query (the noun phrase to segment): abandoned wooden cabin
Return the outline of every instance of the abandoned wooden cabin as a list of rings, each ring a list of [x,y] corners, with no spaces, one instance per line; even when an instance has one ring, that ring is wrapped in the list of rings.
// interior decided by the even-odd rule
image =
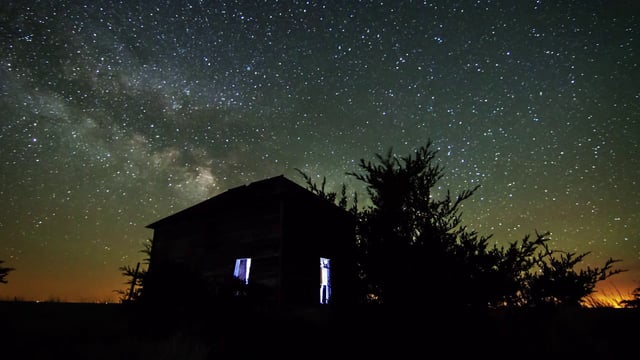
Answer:
[[[354,219],[350,213],[281,175],[237,187],[148,225],[153,231],[153,245],[150,258],[149,274],[167,274],[179,267],[202,279],[198,286],[206,286],[208,293],[218,291],[231,276],[247,284],[259,285],[264,291],[264,301],[280,305],[303,306],[350,302],[355,271],[352,251],[354,240]],[[169,294],[176,283],[162,275],[149,285],[151,292]]]

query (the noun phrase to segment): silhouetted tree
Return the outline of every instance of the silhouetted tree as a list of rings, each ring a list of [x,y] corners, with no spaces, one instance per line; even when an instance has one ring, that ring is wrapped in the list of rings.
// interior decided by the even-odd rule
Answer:
[[[134,267],[127,265],[119,267],[119,270],[126,279],[125,284],[128,285],[126,289],[113,290],[120,295],[121,302],[139,301],[141,298],[148,267],[150,260],[152,245],[152,241],[150,239],[143,244],[143,249],[139,251],[147,256],[143,260],[143,264],[145,268],[140,269],[140,264],[139,262],[135,268]]]
[[[632,298],[630,299],[620,301],[620,305],[627,308],[640,308],[640,287],[638,287],[633,290],[632,294]]]
[[[5,262],[1,260],[0,261],[0,283],[6,284],[8,282],[6,279],[6,278],[10,272],[15,270],[14,268],[6,267],[5,267],[1,265]]]
[[[575,269],[590,252],[579,254],[573,253],[568,253],[558,250],[551,250],[548,244],[550,240],[549,233],[536,233],[536,239],[531,242],[529,234],[519,242],[511,243],[507,249],[495,246],[490,252],[497,254],[494,269],[494,278],[484,284],[489,293],[494,295],[494,299],[489,299],[489,305],[496,307],[535,306],[539,307],[560,306],[580,306],[583,299],[594,292],[596,283],[626,270],[618,269],[613,269],[613,265],[621,260],[608,259],[602,267]]]
[[[419,148],[411,155],[400,157],[394,155],[391,148],[385,155],[375,154],[376,162],[360,160],[360,171],[346,173],[365,184],[372,205],[359,210],[356,206],[348,209],[357,215],[358,222],[355,240],[358,246],[361,276],[366,285],[368,298],[393,305],[419,304],[423,306],[448,306],[477,308],[550,304],[561,305],[579,304],[579,300],[593,292],[596,283],[622,271],[611,269],[618,260],[609,259],[602,268],[588,268],[578,271],[574,269],[588,253],[577,255],[571,252],[557,258],[560,251],[551,251],[547,245],[549,233],[536,233],[536,238],[531,240],[529,235],[507,247],[489,246],[490,236],[483,236],[462,226],[460,204],[474,194],[478,186],[454,196],[448,191],[439,200],[433,190],[443,176],[443,168],[435,162],[436,153],[430,142]],[[337,193],[326,191],[326,178],[318,187],[310,177],[298,169],[311,191],[326,199],[334,202],[346,209],[346,190],[344,184],[339,199]]]
[[[488,304],[492,307],[514,307],[523,306],[527,304],[526,294],[528,285],[532,276],[531,272],[538,260],[538,248],[550,240],[549,233],[540,233],[536,232],[536,237],[533,241],[528,234],[520,241],[511,242],[507,248],[495,246],[489,251],[493,256],[494,263],[488,265],[491,274],[487,280],[481,285],[487,295]]]
[[[358,234],[363,255],[361,260],[362,268],[371,291],[384,303],[397,305],[410,303],[439,307],[445,306],[484,307],[493,302],[501,302],[513,297],[519,288],[513,265],[502,262],[503,254],[498,248],[488,248],[489,237],[482,236],[462,225],[460,206],[462,202],[472,196],[479,186],[461,192],[454,196],[448,191],[439,199],[435,197],[434,188],[444,175],[444,169],[435,162],[436,152],[429,141],[425,146],[418,148],[413,155],[400,157],[394,156],[391,148],[385,155],[376,154],[376,163],[360,160],[360,172],[348,173],[365,184],[372,204],[361,212]],[[499,282],[504,286],[494,286]]]
[[[358,214],[358,196],[357,192],[353,194],[351,206],[349,206],[346,183],[341,186],[340,196],[338,198],[338,193],[326,190],[326,177],[323,177],[320,187],[317,185],[310,176],[301,170],[297,168],[295,170],[302,176],[307,186],[308,190],[322,198],[325,199],[354,214]]]
[[[126,289],[115,290],[115,292],[121,295],[120,299],[121,302],[136,301],[140,299],[142,293],[142,289],[144,284],[144,277],[146,274],[146,270],[140,268],[140,264],[139,262],[135,268],[131,266],[127,265],[119,267],[120,272],[126,279],[125,284],[127,285]]]
[[[443,176],[443,168],[434,162],[436,153],[430,143],[420,148],[412,155],[401,157],[394,156],[391,148],[385,155],[376,154],[377,163],[360,159],[360,172],[347,173],[365,184],[372,205],[362,210],[352,207],[351,211],[357,212],[359,220],[357,235],[358,246],[361,251],[360,262],[362,273],[371,297],[385,303],[423,302],[429,300],[446,298],[448,303],[467,291],[460,288],[461,282],[452,283],[448,275],[465,273],[457,267],[464,262],[455,262],[455,251],[456,241],[461,235],[467,241],[466,248],[456,249],[460,253],[470,250],[469,257],[473,253],[472,248],[484,248],[487,239],[467,231],[462,225],[459,210],[460,203],[470,197],[478,187],[453,196],[448,192],[439,200],[432,196],[432,189]],[[330,200],[336,201],[336,194],[325,191],[325,180],[319,188],[310,178],[302,173],[310,190]],[[339,205],[346,206],[346,192],[343,184]],[[437,293],[427,294],[426,289],[438,289]]]
[[[579,254],[572,252],[566,252],[550,249],[547,243],[543,243],[536,262],[537,271],[532,272],[532,276],[528,280],[526,297],[529,306],[560,306],[579,307],[583,298],[593,293],[598,282],[627,270],[619,269],[613,269],[613,265],[622,260],[609,258],[602,267],[575,269],[590,252]]]

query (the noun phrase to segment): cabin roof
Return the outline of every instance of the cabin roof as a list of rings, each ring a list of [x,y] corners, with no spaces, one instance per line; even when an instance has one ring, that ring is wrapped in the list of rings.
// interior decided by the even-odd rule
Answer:
[[[324,199],[282,175],[277,176],[253,182],[247,185],[243,185],[235,187],[208,199],[156,221],[146,226],[147,228],[154,229],[172,223],[201,216],[205,214],[213,214],[238,205],[239,204],[249,204],[255,200],[268,197],[275,198],[281,198],[285,196],[294,196],[311,203],[316,202],[318,206],[323,206],[335,209],[332,211],[347,213],[345,210]]]

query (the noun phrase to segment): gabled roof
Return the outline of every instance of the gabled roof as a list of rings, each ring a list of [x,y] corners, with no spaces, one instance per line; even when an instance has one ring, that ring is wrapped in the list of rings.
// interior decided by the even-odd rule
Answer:
[[[148,228],[154,229],[164,225],[209,214],[213,214],[239,204],[250,204],[257,199],[272,197],[294,196],[309,201],[316,202],[325,206],[329,205],[339,211],[347,212],[287,178],[283,175],[277,176],[253,182],[247,185],[242,185],[228,190],[220,194],[185,209],[161,219],[146,226]]]

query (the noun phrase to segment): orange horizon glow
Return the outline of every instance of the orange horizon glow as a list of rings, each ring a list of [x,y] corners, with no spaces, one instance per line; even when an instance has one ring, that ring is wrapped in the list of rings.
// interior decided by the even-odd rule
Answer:
[[[125,289],[124,278],[115,270],[113,276],[102,276],[102,274],[76,274],[67,280],[58,278],[56,273],[36,277],[26,272],[15,270],[8,275],[8,284],[0,284],[0,300],[7,300],[51,302],[94,303],[119,303],[119,295],[114,290]]]
[[[28,273],[15,270],[7,276],[8,284],[0,284],[0,301],[55,302],[82,303],[120,303],[120,295],[114,290],[126,290],[125,279],[115,270],[113,276],[105,277],[93,277],[89,275],[82,277],[75,277],[73,281],[56,278],[56,274],[50,274],[45,277],[30,277]],[[639,286],[637,281],[628,277],[624,277],[622,273],[604,281],[599,282],[596,286],[596,291],[585,299],[585,307],[619,307],[620,301],[633,298],[632,293]]]

